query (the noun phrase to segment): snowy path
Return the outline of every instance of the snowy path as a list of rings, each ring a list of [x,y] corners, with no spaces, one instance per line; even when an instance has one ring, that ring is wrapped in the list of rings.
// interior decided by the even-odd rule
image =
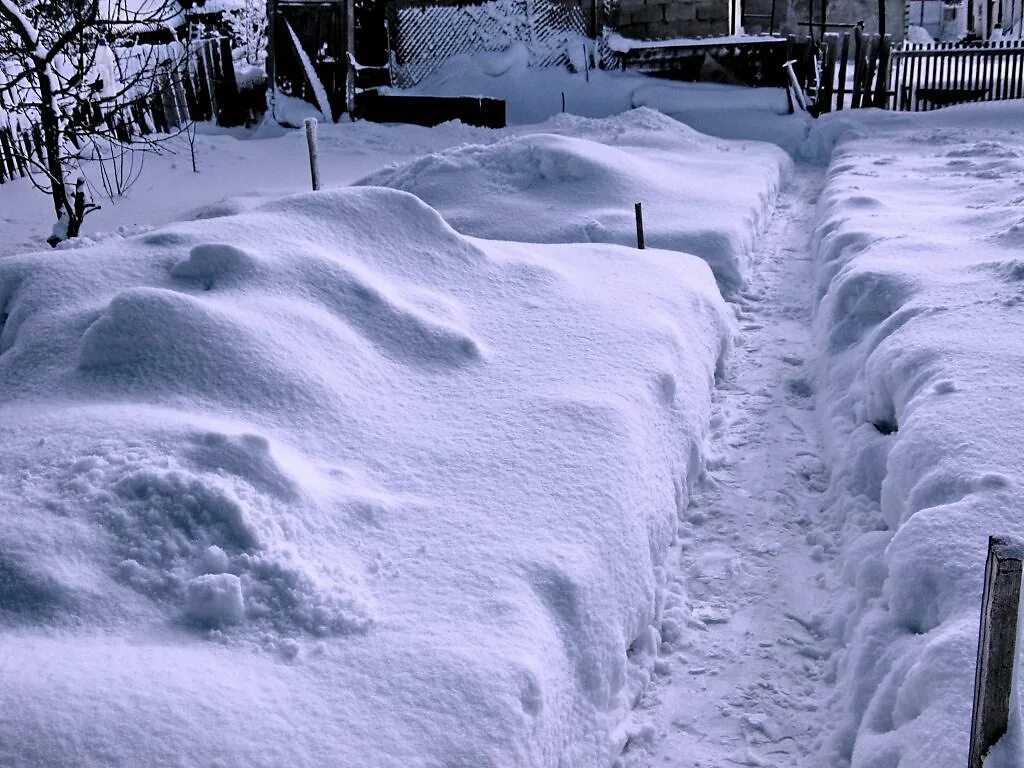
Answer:
[[[815,616],[826,608],[828,592],[809,531],[827,482],[814,406],[810,305],[812,296],[809,242],[815,203],[823,181],[823,170],[799,167],[753,257],[751,283],[738,305],[740,332],[731,378],[719,388],[706,476],[695,490],[686,521],[681,524],[678,560],[666,605],[666,642],[677,649],[659,659],[656,678],[634,713],[623,763],[627,767],[799,766],[809,763],[823,715],[817,712],[827,654],[820,641]]]

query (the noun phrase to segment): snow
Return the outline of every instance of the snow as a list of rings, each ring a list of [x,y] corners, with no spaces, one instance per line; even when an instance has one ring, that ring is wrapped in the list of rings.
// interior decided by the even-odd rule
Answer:
[[[622,765],[773,765],[899,768],[962,766],[966,754],[985,547],[989,534],[1024,535],[1019,513],[1021,325],[1021,104],[970,105],[917,115],[860,110],[822,116],[786,115],[782,91],[673,83],[613,72],[530,71],[515,51],[459,58],[417,91],[509,97],[510,128],[320,125],[323,192],[310,194],[303,135],[263,125],[253,134],[207,130],[198,137],[199,175],[179,155],[151,158],[141,187],[88,219],[90,237],[45,253],[25,253],[48,229],[47,201],[19,181],[0,187],[0,399],[3,520],[0,524],[0,762],[13,765]],[[1019,709],[987,768],[1024,764]],[[634,249],[633,202],[644,202],[649,250]]]
[[[637,242],[633,202],[644,203],[646,242],[655,247],[694,253],[708,262],[726,294],[740,290],[745,279],[747,255],[772,210],[780,185],[792,165],[783,153],[761,144],[726,142],[710,138],[650,109],[639,109],[613,119],[595,121],[563,115],[547,124],[543,133],[521,133],[493,144],[457,147],[364,177],[359,184],[393,187],[413,193],[439,211],[457,230],[473,236],[531,242],[606,242],[627,245]]]
[[[611,50],[619,53],[652,48],[665,48],[687,46],[698,46],[702,47],[726,45],[748,44],[760,42],[775,42],[786,38],[774,35],[756,35],[740,34],[692,38],[671,38],[651,40],[640,40],[626,37],[615,31],[605,33],[604,40]]]
[[[830,760],[858,767],[960,766],[966,759],[982,580],[988,535],[1024,533],[1016,499],[1024,458],[1018,438],[1023,426],[1016,394],[1022,369],[1019,273],[1020,241],[1020,104],[945,110],[918,121],[914,130],[895,130],[844,142],[833,159],[822,203],[817,249],[820,341],[825,355],[823,399],[827,453],[835,474],[825,514],[846,587],[835,612],[834,629],[844,648],[837,657],[836,706],[841,718]],[[1021,764],[1012,757],[1001,765]]]
[[[404,191],[355,186],[291,196],[65,251],[13,255],[0,260],[0,305],[7,316],[0,339],[5,507],[16,511],[0,527],[5,578],[0,658],[0,740],[12,765],[134,765],[141,764],[324,765],[359,757],[362,765],[602,764],[615,759],[624,738],[617,729],[652,671],[666,582],[664,560],[701,464],[715,378],[725,370],[734,324],[706,262],[685,253],[602,244],[525,244],[460,236],[432,209]],[[680,155],[728,152],[683,137],[661,139]],[[641,113],[608,123],[608,134],[651,118]]]

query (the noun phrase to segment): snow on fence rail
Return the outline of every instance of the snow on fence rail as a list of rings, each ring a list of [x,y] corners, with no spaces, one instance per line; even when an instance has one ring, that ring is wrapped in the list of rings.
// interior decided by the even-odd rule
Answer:
[[[102,125],[110,136],[125,144],[130,143],[132,136],[171,132],[193,121],[214,121],[223,126],[240,125],[257,106],[254,94],[262,100],[262,82],[241,92],[237,83],[230,45],[227,37],[202,41],[187,59],[187,65],[182,67],[165,66],[156,79],[157,89],[126,102],[118,110],[103,112],[98,101],[66,115],[65,136],[75,146]],[[41,129],[37,123],[19,124],[0,124],[0,183],[28,176],[34,167],[45,166],[45,151]]]

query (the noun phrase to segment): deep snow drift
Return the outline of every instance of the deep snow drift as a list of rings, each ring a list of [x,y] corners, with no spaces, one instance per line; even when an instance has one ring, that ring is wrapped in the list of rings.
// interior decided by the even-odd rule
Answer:
[[[3,765],[427,766],[601,765],[622,747],[613,730],[631,705],[650,666],[665,576],[660,567],[700,465],[714,379],[729,350],[732,322],[706,264],[686,254],[603,245],[529,246],[471,240],[456,233],[431,209],[407,193],[359,187],[285,198],[243,214],[192,221],[78,250],[21,255],[0,259],[0,403],[3,518],[0,522],[0,740]]]
[[[773,209],[779,187],[792,164],[782,151],[762,143],[722,141],[702,134],[651,109],[638,109],[604,121],[561,115],[544,126],[544,133],[522,133],[496,143],[458,147],[375,173],[356,183],[392,187],[411,192],[438,210],[453,227],[468,235],[526,242],[604,242],[628,245],[637,243],[633,202],[643,202],[647,245],[692,253],[707,260],[724,291],[731,294],[743,286],[749,251]]]
[[[1024,535],[1020,504],[1024,424],[1019,395],[1024,362],[1022,177],[1024,162],[1018,127],[1024,110],[1018,103],[955,109],[917,118],[912,130],[889,130],[841,144],[834,158],[822,203],[818,242],[819,335],[825,356],[826,439],[834,474],[825,520],[827,549],[838,554],[846,587],[833,626],[846,649],[837,656],[836,703],[840,726],[828,761],[863,768],[958,768],[966,763],[985,551],[989,534]],[[1017,723],[989,765],[1020,766]]]

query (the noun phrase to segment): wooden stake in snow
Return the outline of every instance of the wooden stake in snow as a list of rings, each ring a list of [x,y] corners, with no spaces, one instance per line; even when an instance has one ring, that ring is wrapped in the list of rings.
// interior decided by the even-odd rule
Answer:
[[[310,167],[312,188],[315,192],[320,189],[320,183],[317,136],[317,120],[314,118],[306,118],[304,122],[306,139],[308,148]]]
[[[986,566],[978,649],[968,768],[982,768],[985,755],[1007,730],[1016,644],[1019,603],[1024,555],[1024,542],[1001,537],[990,537]]]
[[[645,249],[644,225],[643,222],[642,203],[638,202],[635,205],[636,228],[637,234],[637,247],[640,249]]]

